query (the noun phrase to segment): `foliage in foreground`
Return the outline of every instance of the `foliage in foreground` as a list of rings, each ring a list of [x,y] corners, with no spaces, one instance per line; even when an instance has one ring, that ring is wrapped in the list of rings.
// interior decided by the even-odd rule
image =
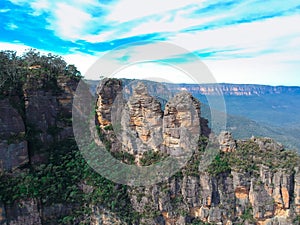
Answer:
[[[10,204],[20,199],[25,199],[32,198],[40,200],[45,205],[49,205],[57,203],[72,204],[80,204],[79,208],[70,215],[65,218],[61,218],[60,223],[73,223],[79,219],[85,220],[89,220],[83,216],[90,211],[89,205],[100,205],[114,212],[125,222],[131,222],[136,216],[128,204],[129,200],[127,192],[127,187],[124,185],[118,185],[104,178],[90,168],[87,164],[77,148],[75,140],[69,139],[58,143],[49,150],[53,153],[48,164],[43,164],[36,167],[30,167],[17,176],[3,175],[0,178],[0,201]],[[91,188],[89,192],[84,193],[81,187],[83,183]]]

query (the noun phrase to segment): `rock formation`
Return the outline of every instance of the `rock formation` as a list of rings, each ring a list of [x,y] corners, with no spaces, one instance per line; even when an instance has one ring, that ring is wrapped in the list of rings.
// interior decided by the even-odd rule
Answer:
[[[191,158],[183,168],[166,181],[148,187],[129,187],[111,182],[90,170],[76,148],[66,145],[72,138],[71,113],[72,101],[77,81],[63,76],[57,78],[57,85],[47,89],[41,88],[43,83],[39,78],[28,81],[24,86],[24,96],[16,96],[17,100],[0,99],[0,169],[1,175],[0,224],[29,224],[78,224],[83,221],[89,224],[143,224],[152,225],[216,224],[239,224],[282,225],[299,224],[300,212],[300,181],[299,158],[295,153],[285,150],[283,146],[268,138],[253,138],[249,140],[234,140],[230,132],[223,132],[213,139],[214,143],[207,145],[207,140],[210,132],[205,119],[201,117],[201,103],[187,92],[178,93],[166,102],[164,108],[159,100],[149,94],[145,85],[138,83],[131,96],[125,101],[122,95],[122,81],[115,79],[106,79],[98,89],[95,116],[102,140],[107,144],[107,149],[125,163],[134,163],[140,166],[156,163],[179,149],[193,148],[195,137],[197,142]],[[209,149],[208,145],[219,152],[205,170],[199,170],[202,156]],[[19,102],[20,106],[16,107],[15,102]]]
[[[208,172],[200,172],[196,175],[190,175],[183,172],[178,176],[170,178],[168,182],[147,187],[139,188],[130,188],[131,203],[134,210],[146,216],[140,220],[139,224],[190,224],[197,219],[206,222],[214,224],[233,224],[237,222],[245,224],[293,224],[293,220],[299,212],[299,203],[295,189],[299,183],[296,169],[290,170],[278,167],[276,171],[263,163],[263,159],[257,155],[262,164],[254,165],[259,168],[249,172],[244,172],[237,168],[233,168],[229,171],[213,175]],[[200,127],[205,125],[201,124],[199,103],[193,100],[192,96],[186,92],[182,92],[166,103],[163,115],[163,145],[170,147],[178,146],[181,140],[179,133],[173,129],[182,125]],[[151,132],[151,126],[155,127],[161,123],[161,113],[158,103],[151,97],[147,93],[145,85],[139,84],[129,100],[130,115],[134,115],[134,119],[131,118],[131,129],[137,130],[136,137],[140,137],[144,142],[148,142]],[[213,145],[219,146],[219,151],[226,155],[233,154],[241,148],[247,147],[249,156],[252,151],[264,152],[269,151],[279,155],[283,150],[283,146],[268,138],[251,138],[253,140],[235,141],[230,133],[223,131]],[[195,113],[191,115],[189,105],[193,105]],[[252,173],[258,173],[254,177]],[[202,130],[208,129],[204,126]],[[292,201],[294,194],[296,198]],[[153,120],[153,115],[157,116]],[[198,134],[202,134],[198,129]]]
[[[29,162],[27,142],[25,138],[25,127],[24,122],[22,118],[18,112],[11,104],[7,99],[3,99],[5,100],[0,100],[0,122],[1,120],[0,127],[0,174],[5,171],[12,171],[21,166]]]
[[[97,117],[99,122],[101,126],[106,126],[111,124],[111,109],[116,98],[122,89],[122,85],[120,80],[115,79],[111,79],[109,80],[105,80],[101,82],[101,86],[99,88],[98,86],[97,94],[99,97],[97,101],[97,111],[96,109]]]
[[[57,78],[57,84],[48,89],[44,87],[46,81],[40,77],[30,76],[21,91],[22,96],[14,95],[0,100],[0,170],[2,186],[9,190],[1,190],[1,195],[13,195],[13,184],[8,181],[16,181],[29,172],[28,168],[34,168],[49,162],[55,144],[67,139],[73,137],[71,118],[72,114],[72,102],[78,79],[71,78],[62,75]],[[0,224],[41,224],[51,218],[56,218],[68,214],[70,206],[62,204],[50,207],[42,204],[40,199],[31,197],[25,198],[18,198],[14,201],[9,203],[2,203],[0,199]],[[27,192],[31,188],[27,186]]]
[[[224,152],[231,152],[235,151],[236,147],[236,143],[232,136],[230,132],[224,131],[222,132],[221,132],[218,138],[219,140],[218,139],[220,146],[220,150]]]

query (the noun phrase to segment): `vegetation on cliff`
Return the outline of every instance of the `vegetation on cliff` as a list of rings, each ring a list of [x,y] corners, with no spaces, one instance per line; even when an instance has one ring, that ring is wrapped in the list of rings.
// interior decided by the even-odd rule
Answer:
[[[22,89],[24,84],[30,82],[30,79],[39,79],[42,84],[39,88],[46,89],[50,89],[55,88],[55,85],[59,76],[66,76],[76,78],[80,78],[81,74],[74,65],[69,65],[65,62],[61,56],[49,54],[48,55],[44,55],[34,49],[30,49],[22,54],[21,56],[17,55],[17,52],[13,51],[0,51],[0,97],[2,98],[14,95],[19,93]]]
[[[253,138],[249,140],[235,141],[229,133],[224,133],[222,139],[215,137],[210,145],[207,123],[201,124],[201,130],[197,148],[186,165],[174,175],[163,182],[147,187],[132,187],[114,183],[93,171],[82,156],[73,137],[71,112],[72,100],[76,86],[81,76],[76,67],[66,64],[61,57],[50,55],[44,56],[34,50],[30,50],[21,56],[11,51],[0,52],[0,85],[0,100],[9,110],[14,109],[20,114],[20,120],[14,115],[12,119],[0,113],[1,120],[4,124],[0,141],[0,151],[5,157],[0,156],[0,210],[6,212],[0,218],[0,223],[33,224],[96,224],[101,222],[105,224],[218,224],[249,224],[281,221],[283,225],[291,221],[299,221],[300,209],[300,189],[299,156],[294,152],[286,150],[279,144],[268,138]],[[168,153],[152,148],[137,155],[130,149],[121,150],[117,142],[114,128],[107,113],[111,106],[106,103],[114,96],[100,96],[101,103],[96,110],[95,115],[98,133],[107,150],[116,158],[124,163],[145,166],[158,163],[168,157]],[[144,105],[140,104],[138,97],[130,100],[132,111],[140,113],[138,118],[131,114],[136,136],[148,141],[152,131],[148,125],[160,123],[165,115],[160,108],[159,102],[149,97],[143,91]],[[176,115],[176,120],[166,120],[168,127],[173,127],[194,122],[187,117],[183,120],[177,110],[169,105],[165,108],[172,119]],[[202,157],[210,148],[217,152],[209,166],[204,170],[200,170]],[[164,150],[178,145],[180,139],[176,132],[167,134]],[[109,83],[112,87],[107,87],[105,95],[113,93],[121,87],[120,81],[115,80]],[[19,128],[13,131],[6,128],[16,121],[24,124],[24,128]],[[200,111],[200,105],[190,95],[182,94],[183,99],[190,99]],[[36,212],[36,220],[29,219],[33,216],[32,211],[23,212],[22,209],[27,206]],[[13,163],[6,156],[24,159]],[[204,121],[197,110],[199,122]],[[172,104],[176,103],[181,104],[180,99],[175,99]],[[143,118],[140,112],[147,113],[148,117]]]

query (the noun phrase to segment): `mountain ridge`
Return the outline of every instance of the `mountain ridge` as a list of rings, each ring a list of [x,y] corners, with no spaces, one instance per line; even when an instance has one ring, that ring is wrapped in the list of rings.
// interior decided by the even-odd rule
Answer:
[[[259,94],[257,93],[266,94],[276,94],[291,93],[295,93],[300,94],[300,86],[277,85],[257,84],[249,84],[227,83],[221,82],[223,83],[205,83],[201,84],[179,83],[172,83],[160,82],[163,84],[168,86],[169,87],[178,87],[176,88],[188,87],[192,88],[199,87],[203,88],[208,87],[212,87],[219,88],[223,93],[221,94],[226,95],[232,95],[232,94],[241,92],[242,93],[237,96],[241,96],[241,94],[245,92],[250,90],[252,95],[253,94]],[[87,80],[89,79],[85,80],[90,84],[98,83],[101,80]],[[138,79],[132,79],[122,78],[121,80],[129,81],[130,82],[136,80],[140,80]],[[233,92],[229,92],[227,91],[234,88],[238,88],[238,90]],[[141,79],[141,81],[150,82],[157,82],[155,81],[149,80],[145,80]],[[212,92],[204,92],[202,89],[203,93],[208,94],[216,94]],[[193,92],[196,89],[192,89]]]
[[[182,92],[165,103],[163,85],[155,83],[157,87],[149,85],[148,93],[142,85],[130,96],[131,86],[125,88],[126,93],[117,106],[117,112],[124,103],[128,111],[118,111],[122,114],[120,124],[112,124],[111,112],[114,100],[123,87],[120,80],[114,79],[106,82],[103,91],[97,91],[96,106],[90,110],[77,104],[85,101],[76,101],[76,90],[81,78],[75,68],[67,65],[61,60],[52,61],[38,55],[34,59],[39,63],[46,63],[36,69],[32,70],[27,67],[33,52],[29,56],[13,61],[8,58],[0,71],[3,79],[9,77],[0,88],[0,181],[0,224],[15,225],[70,224],[113,225],[117,224],[138,225],[183,225],[216,224],[228,225],[233,224],[283,225],[300,224],[300,184],[299,155],[295,152],[287,150],[280,144],[267,137],[253,137],[247,140],[236,140],[228,130],[216,135],[211,133],[207,120],[203,117],[201,109],[205,106],[188,92]],[[95,122],[93,133],[97,133],[105,148],[105,155],[109,155],[125,164],[141,167],[162,163],[171,152],[180,157],[178,146],[190,149],[193,143],[197,145],[187,164],[172,176],[163,176],[159,173],[153,176],[165,180],[154,185],[135,187],[121,183],[117,184],[106,178],[105,174],[118,175],[125,171],[116,166],[108,167],[104,160],[105,173],[96,173],[90,166],[90,161],[83,157],[84,152],[101,163],[103,157],[94,157],[99,150],[90,137],[80,136],[83,146],[77,143],[74,136],[74,126],[78,128],[81,135],[90,130],[90,122]],[[84,123],[76,123],[79,115],[83,116]],[[191,128],[192,136],[186,135],[187,128]],[[159,147],[154,143],[162,137]],[[27,65],[14,69],[15,64]],[[153,91],[162,98],[156,100]],[[147,142],[138,149],[134,147]],[[117,135],[124,130],[119,140]],[[125,141],[126,148],[120,148]],[[87,94],[89,87],[84,85]],[[257,125],[253,124],[252,128],[257,129]],[[147,172],[146,181],[150,178]],[[247,129],[239,123],[243,130]],[[197,113],[191,113],[195,108]],[[114,169],[112,174],[108,169]],[[136,173],[130,173],[131,178]]]
[[[258,95],[274,94],[295,93],[300,94],[300,87],[296,86],[272,86],[268,85],[248,84],[241,84],[221,83],[218,83],[214,84],[179,84],[178,83],[178,87],[182,87],[187,88],[188,91],[192,91],[194,93],[198,91],[197,95],[198,94],[215,95],[231,95],[244,96],[242,95],[248,96],[255,95],[260,96]],[[177,85],[177,84],[172,84],[176,87]],[[198,90],[195,88],[199,87],[199,89]]]
[[[204,107],[202,107],[204,117],[210,121],[211,110],[213,110],[220,116],[226,117],[227,121],[227,129],[232,132],[235,137],[239,139],[248,138],[252,136],[267,136],[275,139],[279,141],[287,147],[293,149],[300,149],[299,137],[300,131],[299,127],[300,123],[300,108],[296,106],[300,105],[300,87],[287,87],[283,86],[277,87],[265,85],[243,85],[248,89],[254,87],[257,93],[260,90],[261,95],[233,95],[228,92],[224,91],[223,96],[217,95],[206,95],[199,92],[199,88],[203,85],[183,84],[188,86],[181,86],[181,84],[159,84],[153,81],[141,80],[146,83],[151,93],[160,99],[164,97],[165,93],[172,92],[177,92],[182,90],[186,90],[201,101]],[[208,98],[212,101],[225,101],[225,112],[223,107],[217,108],[210,108]],[[124,87],[128,87],[126,92],[132,92],[132,85],[140,80],[121,79],[124,83]],[[99,81],[91,80],[86,81],[90,86],[91,92],[95,93]],[[236,87],[236,84],[223,84],[223,89]],[[202,84],[206,87],[212,86],[219,90],[219,84]],[[222,129],[217,128],[217,132],[220,132]],[[275,89],[278,92],[271,91]]]

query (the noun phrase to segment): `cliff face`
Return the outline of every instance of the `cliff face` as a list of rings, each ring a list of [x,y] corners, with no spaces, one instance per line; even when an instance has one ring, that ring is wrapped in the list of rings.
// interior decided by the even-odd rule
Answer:
[[[0,139],[1,137],[0,144],[0,174],[4,171],[11,171],[29,162],[27,142],[24,137],[25,137],[25,127],[24,122],[22,118],[18,112],[10,103],[8,99],[0,100]]]
[[[169,87],[173,90],[179,91],[181,90],[185,90],[193,94],[212,95],[220,95],[220,94],[224,95],[237,96],[254,96],[283,94],[287,93],[300,94],[300,88],[298,87],[273,86],[262,85],[240,84],[206,84],[202,85],[186,84],[180,84],[178,85],[170,85]]]
[[[187,91],[200,100],[202,104],[202,116],[209,119],[211,115],[211,110],[217,110],[214,112],[218,114],[223,112],[227,114],[227,128],[237,139],[247,138],[253,136],[265,136],[270,137],[282,143],[290,149],[300,149],[299,141],[299,131],[300,111],[298,106],[300,103],[300,87],[275,86],[242,84],[180,84],[162,83],[158,84],[152,81],[145,81],[149,92],[153,96],[157,96],[163,107],[166,103],[160,100],[167,94],[184,90]],[[125,95],[133,93],[132,87],[135,82],[134,80],[122,79]],[[222,101],[219,94],[223,95],[226,106],[226,113],[221,105],[215,103]],[[89,81],[92,90],[95,90],[97,83],[96,81]],[[218,126],[214,126],[215,132],[220,132],[222,128]]]
[[[29,224],[76,224],[83,223],[95,225],[100,224],[159,224],[163,225],[205,224],[264,224],[272,225],[299,224],[300,210],[300,182],[299,157],[295,154],[286,150],[279,144],[269,138],[253,138],[249,140],[234,140],[230,132],[223,132],[217,136],[211,134],[206,120],[201,117],[201,104],[188,92],[178,93],[161,107],[161,102],[149,94],[146,85],[139,82],[126,102],[122,95],[122,82],[116,79],[106,80],[97,92],[98,96],[95,116],[101,136],[111,154],[125,163],[146,166],[160,161],[172,154],[177,154],[178,146],[185,150],[193,144],[183,130],[188,129],[189,133],[198,138],[197,147],[188,163],[174,175],[165,181],[151,186],[143,187],[130,187],[112,183],[92,171],[78,152],[73,139],[71,113],[73,96],[78,80],[65,76],[58,76],[55,82],[48,82],[41,78],[32,77],[24,84],[21,95],[0,100],[0,224]],[[203,169],[201,160],[210,149],[218,152],[208,167]],[[207,146],[208,137],[214,142]]]
[[[103,86],[98,92],[99,97],[97,101],[97,119],[103,133],[110,136],[114,132],[111,128],[120,126],[115,138],[111,138],[112,146],[112,151],[124,151],[129,153],[134,156],[137,163],[140,164],[139,160],[143,158],[143,155],[151,151],[168,155],[174,153],[176,148],[182,147],[183,148],[191,147],[187,141],[189,137],[183,138],[182,129],[187,129],[191,135],[199,136],[201,131],[200,120],[200,102],[187,92],[180,93],[176,95],[167,102],[164,110],[162,110],[161,103],[154,97],[149,94],[146,86],[142,83],[137,83],[133,91],[127,102],[123,99],[121,91],[122,87],[119,80],[105,80]],[[105,99],[104,93],[109,93],[110,99]],[[206,134],[209,129],[208,127],[204,127]],[[205,120],[202,119],[205,125]]]
[[[135,211],[142,215],[139,224],[201,224],[200,221],[217,224],[296,224],[295,219],[299,213],[299,175],[297,163],[300,159],[296,155],[290,156],[288,151],[285,151],[281,145],[268,138],[255,138],[243,141],[236,141],[229,132],[222,132],[219,137],[214,138],[214,147],[219,149],[220,153],[207,169],[203,171],[198,168],[191,168],[191,163],[197,164],[197,157],[201,156],[204,152],[196,152],[189,163],[184,167],[182,171],[165,182],[148,187],[130,188],[128,190],[132,206]],[[128,129],[132,129],[137,134],[133,137],[151,145],[149,141],[152,132],[163,122],[164,132],[162,142],[164,146],[173,147],[183,140],[180,134],[167,129],[177,127],[183,124],[190,126],[194,125],[198,127],[202,126],[202,130],[208,130],[207,126],[200,116],[200,104],[196,101],[192,101],[198,113],[196,117],[189,114],[190,110],[187,106],[178,104],[178,102],[188,102],[192,98],[189,93],[184,92],[177,95],[165,105],[164,114],[153,98],[148,96],[145,86],[139,83],[128,101],[130,116],[130,125]],[[127,151],[134,154],[132,150],[134,145],[130,144]],[[112,131],[103,130],[108,136]],[[105,127],[101,120],[98,120],[99,124]],[[159,148],[155,151],[163,151],[164,148]],[[111,139],[113,143],[119,141]],[[97,111],[102,111],[100,106]],[[113,85],[109,89],[114,90]],[[98,101],[104,97],[100,96]]]
[[[79,79],[67,77],[62,75],[58,77],[53,86],[45,88],[47,81],[40,77],[32,76],[29,74],[27,80],[20,91],[21,95],[12,95],[0,101],[0,158],[1,192],[1,197],[6,201],[6,197],[16,199],[13,201],[7,200],[7,202],[0,202],[0,224],[46,224],[45,222],[52,217],[57,218],[67,214],[72,207],[62,204],[56,204],[50,207],[42,203],[41,198],[30,197],[22,198],[30,193],[29,189],[34,188],[35,183],[28,181],[31,188],[21,179],[30,179],[29,171],[34,168],[48,164],[52,155],[52,147],[61,141],[68,139],[73,137],[71,118],[72,100]],[[13,190],[21,187],[16,185],[24,185],[25,190]],[[19,197],[13,197],[14,193],[19,195]],[[15,183],[20,180],[19,184]]]

